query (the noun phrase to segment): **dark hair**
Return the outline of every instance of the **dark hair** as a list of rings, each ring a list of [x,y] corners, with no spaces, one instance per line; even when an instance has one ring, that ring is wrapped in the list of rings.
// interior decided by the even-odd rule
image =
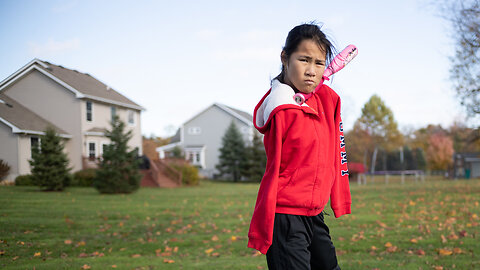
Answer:
[[[313,40],[321,48],[325,51],[326,57],[326,67],[333,58],[336,52],[336,49],[317,24],[313,23],[306,23],[297,26],[292,29],[288,34],[286,40],[285,45],[282,50],[287,58],[287,59],[297,50],[300,43],[304,40]],[[280,74],[275,78],[284,83],[285,68],[282,63],[282,70]]]

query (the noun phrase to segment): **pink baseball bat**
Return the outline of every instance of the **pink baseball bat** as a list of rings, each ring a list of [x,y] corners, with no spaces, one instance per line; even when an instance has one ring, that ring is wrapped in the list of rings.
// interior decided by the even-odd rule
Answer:
[[[323,84],[325,80],[329,80],[330,76],[344,68],[358,53],[358,50],[355,45],[349,45],[338,54],[334,58],[329,65],[325,70],[322,76],[321,82],[319,84],[312,93],[307,94],[301,93],[297,93],[294,95],[294,99],[297,104],[301,105],[317,91]]]

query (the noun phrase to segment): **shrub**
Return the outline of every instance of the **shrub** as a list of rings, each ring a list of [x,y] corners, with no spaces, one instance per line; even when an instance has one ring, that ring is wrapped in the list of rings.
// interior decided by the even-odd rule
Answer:
[[[20,175],[15,178],[15,185],[18,186],[35,186],[35,184],[31,175],[29,174],[25,175]]]
[[[125,131],[125,123],[115,116],[111,123],[111,130],[106,132],[106,136],[110,139],[111,143],[104,148],[103,157],[100,163],[93,183],[95,188],[101,193],[131,193],[137,190],[140,186],[141,176],[139,168],[139,161],[137,158],[138,149],[129,150],[128,146],[128,142],[132,136],[132,131]]]
[[[87,187],[91,187],[93,186],[93,182],[95,178],[97,169],[91,168],[90,169],[86,169],[80,170],[74,173],[73,175],[73,179],[71,185],[72,186]]]
[[[68,167],[69,161],[67,156],[64,152],[64,143],[61,138],[52,127],[48,127],[45,132],[45,135],[41,136],[41,146],[32,148],[32,159],[29,161],[32,168],[32,177],[35,184],[44,190],[49,191],[60,191],[69,185],[72,177],[69,171],[72,170]]]
[[[4,161],[0,159],[0,182],[9,174],[10,168],[10,167],[7,162]]]
[[[185,185],[198,185],[200,177],[198,172],[198,168],[194,166],[183,160],[177,160],[175,161],[170,161],[168,165],[169,165],[182,174],[182,184]]]

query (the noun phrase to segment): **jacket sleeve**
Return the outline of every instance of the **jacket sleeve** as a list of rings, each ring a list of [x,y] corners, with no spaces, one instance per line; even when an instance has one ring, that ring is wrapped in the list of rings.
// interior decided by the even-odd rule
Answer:
[[[262,179],[259,189],[255,207],[252,218],[248,235],[249,239],[248,243],[248,247],[253,248],[264,254],[266,254],[272,243],[274,222],[276,208],[278,181],[280,168],[282,147],[282,138],[285,130],[284,119],[285,111],[282,110],[276,113],[270,122],[270,127],[265,133],[264,141],[267,158],[267,163],[265,173]]]
[[[336,142],[335,175],[334,182],[332,186],[330,198],[331,200],[331,207],[334,212],[335,217],[339,217],[345,214],[351,214],[351,197],[349,184],[346,149],[345,146],[345,141],[342,122],[340,112],[341,105],[340,98],[338,98],[335,111],[336,139],[335,137]]]

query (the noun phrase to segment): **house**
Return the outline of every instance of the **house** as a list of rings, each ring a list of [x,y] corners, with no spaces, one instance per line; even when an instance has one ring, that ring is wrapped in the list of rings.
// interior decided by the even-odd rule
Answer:
[[[480,153],[455,153],[453,156],[453,178],[464,178],[468,179],[475,178],[480,178]]]
[[[73,171],[96,166],[96,159],[102,155],[103,146],[110,143],[104,132],[110,128],[110,122],[113,115],[117,115],[125,122],[128,129],[132,131],[133,136],[129,143],[129,147],[139,149],[139,155],[142,155],[142,141],[140,115],[144,108],[103,83],[89,74],[70,69],[44,61],[38,59],[34,59],[4,80],[0,82],[0,158],[8,163],[11,167],[10,175],[6,178],[13,181],[17,175],[30,173],[30,167],[28,161],[31,157],[31,147],[39,143],[39,135],[43,134],[46,127],[51,125],[66,140],[65,147]]]
[[[206,177],[212,178],[216,171],[215,167],[218,162],[219,150],[222,146],[222,138],[231,122],[233,121],[242,134],[247,145],[251,143],[254,132],[257,132],[253,125],[253,118],[251,114],[219,103],[214,103],[181,125],[177,132],[172,138],[170,144],[156,148],[161,160],[172,155],[176,148],[181,149],[186,159],[199,168],[202,175]]]

